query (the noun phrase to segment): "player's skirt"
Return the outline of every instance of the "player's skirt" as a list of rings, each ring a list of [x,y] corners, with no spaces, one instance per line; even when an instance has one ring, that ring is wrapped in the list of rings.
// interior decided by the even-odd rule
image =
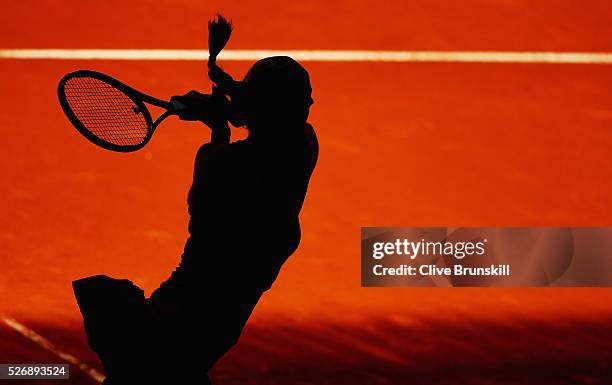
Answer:
[[[164,328],[159,316],[146,299],[142,290],[127,279],[114,279],[102,274],[78,280],[72,282],[76,299],[84,320],[84,324],[88,343],[91,349],[97,353],[102,363],[107,377],[104,384],[108,385],[157,383],[182,384],[210,384],[207,374],[208,365],[198,365],[197,354],[189,348],[182,348],[175,340],[175,335]]]

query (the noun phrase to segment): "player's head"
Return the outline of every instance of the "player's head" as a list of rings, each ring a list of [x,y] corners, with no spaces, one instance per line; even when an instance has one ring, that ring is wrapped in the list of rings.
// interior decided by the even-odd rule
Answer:
[[[312,91],[308,72],[297,62],[288,56],[275,56],[259,60],[250,68],[243,81],[245,87],[244,104],[242,108],[247,125],[250,130],[265,129],[266,126],[292,126],[297,125],[301,128],[308,117],[309,109],[313,102],[311,95]]]

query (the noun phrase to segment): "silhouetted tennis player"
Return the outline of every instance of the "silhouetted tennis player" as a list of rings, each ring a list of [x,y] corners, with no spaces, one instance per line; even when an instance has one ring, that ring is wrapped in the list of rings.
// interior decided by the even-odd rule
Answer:
[[[214,363],[236,343],[247,320],[262,294],[270,288],[284,262],[296,249],[300,241],[299,215],[318,154],[318,145],[314,130],[306,121],[312,101],[309,77],[305,69],[290,57],[269,57],[254,64],[242,82],[235,81],[216,65],[214,58],[209,62],[210,76],[216,85],[212,96],[193,92],[172,99],[189,107],[180,117],[186,120],[200,120],[212,129],[211,141],[200,148],[196,155],[193,182],[188,195],[190,236],[186,243],[180,264],[167,280],[146,300],[141,290],[129,281],[97,276],[75,281],[73,286],[84,319],[89,345],[100,357],[107,375],[106,384],[135,384],[150,381],[183,384],[208,383],[207,373]],[[247,139],[230,143],[229,119],[233,125],[246,125],[249,132]]]

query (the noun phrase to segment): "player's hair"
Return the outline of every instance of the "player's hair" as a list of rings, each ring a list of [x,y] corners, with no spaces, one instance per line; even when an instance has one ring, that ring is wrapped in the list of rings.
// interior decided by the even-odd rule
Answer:
[[[216,58],[227,43],[232,33],[232,23],[219,14],[208,23],[209,37],[209,47],[208,74],[216,89],[231,98],[229,119],[233,126],[244,126],[249,118],[275,115],[278,118],[305,120],[308,114],[308,107],[312,104],[310,80],[307,72],[301,65],[291,58],[286,56],[269,57],[258,61],[251,68],[243,81],[236,81],[227,73],[216,64]],[[276,114],[271,114],[270,106],[275,105]]]
[[[232,23],[226,19],[221,15],[217,13],[216,19],[210,20],[208,23],[209,39],[208,37],[209,53],[209,60],[214,61],[218,55],[228,42],[232,32]]]
[[[219,14],[218,13],[215,19],[208,21],[208,28],[209,34],[208,38],[209,52],[208,67],[209,69],[208,74],[211,81],[226,95],[231,95],[234,85],[234,81],[232,77],[221,69],[216,63],[217,57],[228,41],[232,32],[232,23]]]

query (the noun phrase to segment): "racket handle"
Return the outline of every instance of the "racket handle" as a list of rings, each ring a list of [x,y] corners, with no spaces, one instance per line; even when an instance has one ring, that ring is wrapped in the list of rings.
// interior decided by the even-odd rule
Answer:
[[[171,108],[169,111],[173,114],[177,115],[181,120],[192,121],[196,121],[201,119],[203,111],[206,108],[210,101],[210,95],[202,94],[196,91],[189,91],[186,95],[178,96],[172,96],[170,100]]]
[[[179,113],[188,109],[188,106],[183,103],[179,102],[175,100],[171,100],[172,110],[172,112],[179,114],[181,114]]]

